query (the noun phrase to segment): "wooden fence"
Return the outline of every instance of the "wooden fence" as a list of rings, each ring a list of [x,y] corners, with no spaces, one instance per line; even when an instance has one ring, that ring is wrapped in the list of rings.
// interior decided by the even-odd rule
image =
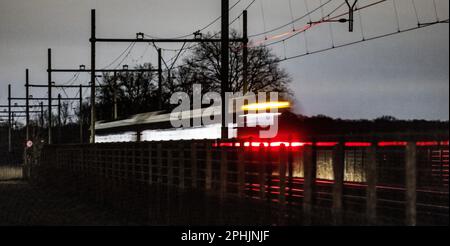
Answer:
[[[22,179],[22,166],[14,165],[0,165],[0,181],[4,181],[17,180]]]
[[[54,145],[45,147],[39,161],[31,169],[32,178],[42,183],[55,185],[74,193],[92,197],[97,201],[120,204],[124,208],[136,211],[145,209],[151,224],[243,224],[250,223],[279,225],[306,224],[400,224],[405,225],[428,224],[448,224],[448,140],[442,139],[425,142],[410,141],[385,144],[380,141],[371,141],[369,145],[341,140],[333,144],[327,142],[286,147],[282,145],[271,147],[264,143],[235,142],[199,141],[122,143],[83,145]]]

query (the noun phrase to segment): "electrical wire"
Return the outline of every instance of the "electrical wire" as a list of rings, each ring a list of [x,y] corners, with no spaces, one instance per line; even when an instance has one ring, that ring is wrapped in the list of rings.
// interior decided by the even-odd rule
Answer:
[[[399,32],[401,28],[400,27],[400,21],[399,14],[397,8],[396,0],[392,0],[393,2],[393,8],[395,15],[397,25],[397,29]]]
[[[284,39],[267,44],[263,45],[267,47],[274,45],[290,39],[300,34],[305,32],[315,26],[329,21],[336,20],[341,17],[348,14],[348,12],[345,13],[341,14],[340,14],[333,17],[328,17],[325,19],[309,24],[300,29],[299,29],[295,32],[290,32],[278,35],[279,36],[275,36],[271,39],[278,39],[283,36],[292,35]],[[361,11],[361,10],[375,5],[380,4],[387,1],[388,0],[381,0],[370,4],[368,4],[355,10],[355,12]],[[331,11],[335,13],[336,10]],[[326,15],[329,16],[330,14]],[[263,43],[263,41],[260,42]]]
[[[298,18],[297,18],[293,21],[287,23],[283,25],[279,26],[275,28],[270,29],[270,30],[255,34],[251,35],[248,36],[251,38],[266,35],[273,32],[284,28],[287,26],[289,26],[307,17],[311,14],[315,12],[328,4],[334,0],[328,0],[328,1],[322,4],[318,7],[302,16]]]
[[[128,51],[128,52],[118,64],[114,69],[116,69],[122,65],[124,61],[128,58],[131,52],[135,46],[136,42],[133,42],[132,46],[131,47]]]
[[[116,58],[110,63],[106,66],[101,69],[106,69],[110,67],[120,59],[130,48],[131,47],[135,44],[135,42],[131,42],[125,50]]]
[[[415,2],[415,0],[411,0],[412,2],[413,7],[415,15],[417,19],[417,26],[420,26],[420,21],[419,16]]]
[[[445,19],[447,20],[437,21],[439,22],[428,23],[427,25],[423,25],[402,30],[399,32],[397,31],[377,36],[368,38],[364,39],[366,40],[361,40],[348,43],[340,45],[338,45],[332,48],[327,48],[319,50],[314,51],[307,54],[302,54],[289,57],[276,61],[277,62],[282,62],[291,60],[303,57],[309,55],[316,54],[332,50],[357,44],[365,42],[383,38],[396,35],[397,34],[408,32],[415,30],[416,30],[439,24],[444,24],[442,23],[448,24],[449,20],[450,19]]]
[[[207,29],[213,25],[218,21],[220,20],[222,16],[219,16],[209,23],[198,30],[199,31],[201,32]],[[171,39],[180,39],[190,37],[194,35],[193,32],[192,33],[178,36],[170,38]],[[242,0],[238,0],[237,2],[232,5],[229,9],[229,11],[230,11],[239,4]],[[160,39],[160,37],[153,36],[148,34],[143,34],[151,38]]]
[[[294,17],[292,4],[292,0],[289,0],[288,3],[289,3],[289,7],[291,20],[292,22],[294,21]],[[295,25],[293,22],[292,27],[294,31],[295,29]]]
[[[436,21],[439,21],[439,17],[437,7],[436,0],[433,0],[434,9],[436,17]]]

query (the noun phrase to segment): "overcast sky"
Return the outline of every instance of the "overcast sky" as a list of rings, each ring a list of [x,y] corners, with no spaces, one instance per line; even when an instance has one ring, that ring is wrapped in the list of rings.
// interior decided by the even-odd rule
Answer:
[[[335,117],[354,119],[364,118],[371,119],[384,115],[390,115],[404,119],[449,119],[449,69],[448,24],[440,24],[426,28],[287,61],[280,64],[293,78],[291,88],[297,98],[296,111],[308,115],[324,114]],[[7,104],[7,83],[13,83],[13,96],[24,96],[25,69],[30,68],[32,82],[44,84],[47,80],[46,61],[47,48],[53,48],[53,65],[58,68],[77,68],[79,64],[86,64],[89,68],[90,54],[89,38],[90,34],[90,8],[97,8],[97,37],[133,38],[138,31],[160,37],[173,37],[194,32],[207,24],[220,15],[220,0],[72,0],[0,0],[0,104]],[[282,58],[304,53],[310,51],[331,47],[332,43],[337,45],[392,32],[401,29],[417,26],[417,19],[411,0],[395,0],[399,18],[398,24],[392,0],[366,9],[355,15],[355,33],[348,33],[346,24],[336,23],[318,25],[306,33],[307,44],[302,34],[271,48]],[[257,34],[289,22],[292,18],[288,0],[256,0],[249,10],[249,34]],[[449,0],[436,0],[436,10],[432,0],[415,0],[420,22],[436,22],[436,13],[439,20],[448,19]],[[100,44],[98,48],[97,61],[99,67],[106,66],[126,48],[129,44]],[[145,44],[137,44],[124,63],[131,65],[146,62],[155,63],[155,52]],[[296,22],[297,29],[305,25],[310,19],[316,20],[329,13],[345,0],[332,0],[329,4],[309,17]],[[293,17],[298,18],[306,13],[305,0],[291,0]],[[231,18],[236,17],[252,0],[242,0],[231,12]],[[72,78],[74,74],[59,74],[54,76],[54,82],[63,83]],[[310,10],[329,0],[307,0],[307,6]],[[292,25],[268,34],[268,38],[292,30]],[[206,30],[213,32],[219,30],[220,26],[219,21]],[[77,84],[89,81],[88,75],[80,75]],[[33,89],[33,96],[45,96],[45,91]],[[360,7],[372,3],[377,0],[360,0]],[[265,39],[265,35],[252,38],[255,43]],[[237,21],[232,27],[241,31],[241,22]],[[165,52],[164,57],[169,60],[175,52]],[[68,96],[75,96],[76,91],[67,90]],[[164,48],[178,48],[173,45],[161,44]],[[345,7],[334,13],[338,14],[346,12]],[[229,0],[233,4],[239,0]]]

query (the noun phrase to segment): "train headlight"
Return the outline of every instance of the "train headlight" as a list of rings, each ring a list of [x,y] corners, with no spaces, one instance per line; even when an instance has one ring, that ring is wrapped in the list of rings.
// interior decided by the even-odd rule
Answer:
[[[286,102],[273,102],[261,103],[257,103],[245,105],[242,108],[242,110],[253,111],[263,110],[274,109],[283,109],[291,107],[290,102],[284,101]]]

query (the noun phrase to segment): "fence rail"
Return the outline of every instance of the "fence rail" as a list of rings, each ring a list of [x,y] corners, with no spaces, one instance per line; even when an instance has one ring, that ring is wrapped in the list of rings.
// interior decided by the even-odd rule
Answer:
[[[449,155],[447,139],[428,139],[421,141],[394,142],[389,145],[382,141],[369,139],[369,144],[348,144],[347,142],[361,139],[340,140],[333,144],[321,144],[315,139],[315,144],[309,144],[287,147],[282,144],[272,147],[264,143],[234,142],[200,141],[124,143],[85,145],[54,145],[45,147],[40,160],[32,173],[34,177],[58,184],[75,192],[96,193],[96,199],[125,201],[130,192],[146,190],[148,197],[141,196],[141,204],[152,199],[164,199],[164,205],[156,205],[157,213],[161,213],[162,207],[176,206],[175,212],[165,218],[164,223],[174,223],[182,220],[184,209],[201,210],[199,204],[185,205],[194,201],[197,193],[199,203],[204,204],[200,198],[204,193],[212,201],[217,201],[217,217],[210,211],[197,211],[197,217],[202,217],[204,213],[212,213],[204,223],[210,223],[215,218],[231,217],[234,212],[236,218],[228,223],[238,223],[244,221],[243,217],[258,214],[258,222],[276,224],[404,224],[408,225],[425,224],[448,224],[448,175]],[[163,200],[151,200],[159,204]],[[227,204],[229,209],[220,209]],[[206,205],[203,209],[212,209]]]

